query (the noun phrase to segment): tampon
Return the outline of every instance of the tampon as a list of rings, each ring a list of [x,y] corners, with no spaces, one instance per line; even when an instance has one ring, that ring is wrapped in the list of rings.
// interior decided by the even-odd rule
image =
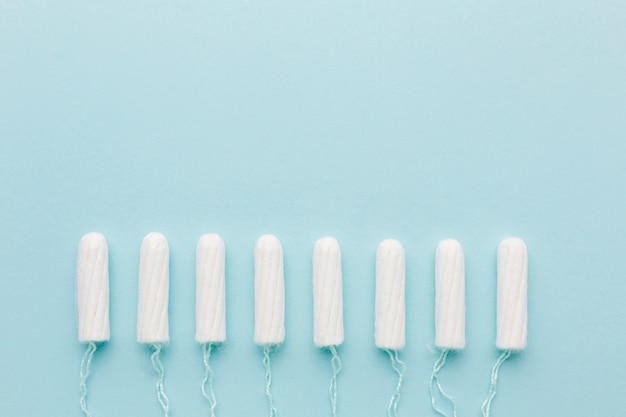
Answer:
[[[153,232],[147,235],[143,240],[141,247],[139,274],[139,289],[137,335],[138,342],[147,344],[158,343],[167,343],[169,339],[168,316],[169,280],[169,247],[166,239],[162,234]]]
[[[497,260],[498,278],[497,301],[497,336],[496,345],[498,349],[517,351],[524,349],[527,343],[527,249],[525,244],[520,238],[509,238],[502,241],[499,246]]]
[[[205,234],[198,240],[196,255],[196,342],[201,343],[221,343],[225,341],[226,337],[225,304],[225,251],[224,242],[218,234]]]
[[[98,233],[89,233],[82,237],[79,244],[77,264],[77,282],[78,336],[79,342],[101,342],[110,340],[109,307],[109,283],[107,242],[103,235]]]
[[[318,347],[340,346],[344,340],[343,317],[341,252],[337,240],[331,237],[320,239],[315,243],[313,261],[314,321],[314,344]]]
[[[263,235],[258,240],[254,251],[255,263],[255,330],[254,343],[263,346],[281,344],[284,340],[285,335],[284,320],[284,288],[283,251],[279,241],[274,235]]]
[[[459,242],[453,239],[447,239],[440,242],[436,251],[436,263],[435,267],[436,283],[436,308],[435,312],[436,334],[435,345],[441,349],[462,350],[465,346],[465,315],[464,256],[462,248]]]
[[[400,350],[405,346],[405,253],[400,241],[388,239],[383,241],[378,247],[376,261],[376,302],[375,325],[375,339],[376,347],[383,349]]]

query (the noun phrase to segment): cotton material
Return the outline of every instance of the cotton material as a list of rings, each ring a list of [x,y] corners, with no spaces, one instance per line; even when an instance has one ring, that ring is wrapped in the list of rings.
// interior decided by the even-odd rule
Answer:
[[[497,261],[498,277],[497,304],[497,336],[496,345],[498,349],[518,351],[524,349],[527,343],[527,249],[525,244],[520,238],[510,238],[500,242]]]
[[[102,342],[110,340],[109,305],[109,282],[108,259],[108,249],[105,237],[99,233],[89,233],[82,237],[79,243],[76,273],[77,303],[78,313],[78,338],[80,343],[95,342]]]
[[[166,239],[162,234],[154,232],[147,235],[142,242],[141,248],[139,274],[139,295],[138,306],[137,337],[138,343],[152,344],[169,342],[168,310],[169,288],[169,247]]]
[[[284,286],[283,253],[279,240],[274,235],[264,235],[259,238],[254,251],[255,263],[255,329],[254,342],[259,345],[264,346],[281,344],[284,340],[285,335],[284,318]]]
[[[399,350],[405,347],[405,253],[400,241],[389,239],[383,241],[378,247],[376,259],[376,292],[375,337],[376,347],[383,349]]]
[[[465,288],[464,255],[463,250],[459,242],[453,239],[447,239],[440,242],[436,251],[436,263],[435,267],[436,283],[436,295],[435,324],[436,332],[435,345],[441,349],[462,350],[465,346]]]
[[[222,238],[216,234],[204,234],[198,241],[196,255],[196,341],[200,343],[221,343],[225,341],[226,337],[225,287],[225,247]]]
[[[337,346],[343,343],[344,338],[343,315],[342,282],[341,252],[337,240],[331,237],[319,239],[315,244],[313,258],[313,282],[314,304],[314,344],[318,347],[324,347]]]

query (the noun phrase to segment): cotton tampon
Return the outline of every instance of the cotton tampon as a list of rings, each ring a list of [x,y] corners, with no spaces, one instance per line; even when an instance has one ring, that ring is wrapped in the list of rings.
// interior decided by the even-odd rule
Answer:
[[[496,345],[498,349],[517,351],[524,349],[527,344],[527,247],[520,238],[509,238],[501,242],[499,246],[497,263],[498,274],[497,307],[497,336]]]
[[[198,241],[196,253],[196,341],[202,344],[203,360],[205,368],[205,374],[201,386],[202,395],[210,404],[210,416],[215,417],[215,411],[217,403],[213,387],[213,370],[210,364],[211,353],[215,344],[224,342],[226,338],[225,299],[225,251],[224,242],[218,234],[204,234]]]
[[[331,237],[327,237],[318,240],[315,244],[313,258],[313,282],[314,304],[314,343],[317,347],[326,348],[330,351],[332,374],[329,392],[332,416],[337,417],[337,378],[342,366],[336,347],[343,343],[344,339],[341,252],[337,240]]]
[[[196,255],[196,339],[197,343],[221,343],[225,341],[226,337],[225,302],[225,251],[224,242],[218,234],[205,234],[198,240]]]
[[[257,241],[254,252],[255,264],[255,331],[254,342],[263,347],[263,363],[265,371],[265,391],[268,401],[270,417],[276,417],[277,411],[271,390],[272,375],[271,366],[271,356],[277,346],[283,342],[285,337],[284,318],[284,288],[283,251],[279,241],[274,235],[263,235]]]
[[[462,248],[458,241],[451,239],[446,239],[439,243],[436,253],[436,263],[435,267],[436,281],[436,309],[435,313],[436,331],[435,345],[441,349],[459,350],[465,348],[465,315],[464,256]]]
[[[143,240],[141,247],[139,274],[139,289],[137,335],[138,342],[148,344],[169,342],[168,311],[169,285],[169,250],[167,240],[162,234],[153,232],[147,235]]]
[[[89,233],[82,237],[79,244],[77,264],[77,280],[78,338],[81,343],[109,341],[110,337],[109,310],[109,287],[108,254],[107,242],[103,235],[98,233]]]
[[[284,288],[283,251],[279,241],[274,235],[264,235],[259,238],[254,251],[255,261],[255,331],[254,342],[261,346],[282,344],[285,336],[284,319]]]
[[[489,393],[481,408],[484,417],[489,417],[492,402],[495,397],[498,380],[499,371],[504,362],[514,353],[523,350],[527,344],[527,290],[528,258],[526,244],[520,238],[509,238],[502,241],[498,247],[497,264],[497,326],[496,347],[502,351],[498,359],[492,369]]]
[[[430,380],[429,388],[433,410],[443,417],[447,415],[436,404],[435,390],[443,398],[448,400],[453,410],[453,417],[457,416],[456,404],[453,398],[445,392],[439,380],[439,373],[446,363],[450,351],[463,349],[465,345],[465,312],[464,289],[464,256],[462,248],[459,242],[453,239],[447,239],[440,242],[436,250],[435,263],[435,291],[436,295],[435,310],[435,328],[436,332],[435,345],[441,350],[438,358],[434,365]]]
[[[317,240],[314,247],[313,266],[314,317],[314,342],[316,346],[321,347],[339,346],[344,341],[342,290],[342,279],[341,254],[338,242],[332,236]]]
[[[92,359],[97,348],[97,343],[104,342],[110,340],[108,250],[106,240],[103,235],[96,233],[90,233],[83,236],[79,243],[76,272],[76,287],[78,318],[78,336],[79,342],[88,344],[80,366],[80,390],[81,394],[79,402],[82,411],[86,417],[92,417],[87,407],[87,380],[89,376]]]
[[[139,274],[139,295],[138,306],[137,339],[139,343],[150,344],[153,350],[151,361],[154,368],[157,373],[158,379],[156,384],[157,398],[163,410],[165,417],[169,417],[169,401],[164,389],[164,369],[160,356],[163,346],[169,342],[168,310],[169,290],[169,247],[166,239],[162,234],[153,232],[148,234],[143,240],[141,247]]]
[[[405,253],[400,241],[389,239],[384,241],[378,246],[376,261],[376,302],[375,325],[375,337],[376,347],[383,349],[400,350],[405,347]]]
[[[378,248],[376,259],[376,287],[375,342],[377,347],[386,351],[389,356],[393,370],[398,374],[398,380],[395,390],[390,400],[387,411],[388,417],[397,417],[397,409],[400,398],[400,393],[406,367],[399,357],[399,351],[405,347],[405,253],[400,241],[390,239],[382,241]]]

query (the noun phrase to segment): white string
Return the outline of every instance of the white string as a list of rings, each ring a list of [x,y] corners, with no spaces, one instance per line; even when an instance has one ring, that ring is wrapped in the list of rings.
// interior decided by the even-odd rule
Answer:
[[[337,377],[342,368],[342,364],[337,352],[336,346],[330,346],[329,349],[332,355],[331,362],[332,372],[332,376],[329,391],[332,413],[332,417],[337,417]]]
[[[84,413],[86,417],[91,417],[91,413],[88,411],[86,401],[87,396],[88,392],[86,383],[90,373],[90,368],[94,353],[96,350],[96,344],[93,342],[88,343],[88,344],[80,365],[80,389],[81,395],[80,400],[80,404],[82,412]]]
[[[275,345],[266,345],[263,350],[264,354],[263,364],[265,369],[265,390],[269,405],[269,417],[276,417],[278,413],[274,403],[273,396],[271,390],[272,375],[271,366],[271,362],[270,355],[272,354],[276,347]]]
[[[443,417],[446,417],[446,413],[440,409],[436,405],[436,401],[435,397],[434,386],[436,386],[438,391],[440,395],[446,399],[452,404],[453,408],[453,417],[457,417],[457,407],[455,402],[453,398],[443,390],[439,380],[439,373],[446,363],[448,354],[450,353],[450,349],[444,349],[435,363],[433,367],[433,371],[431,377],[429,387],[431,398],[431,403],[433,410]]]
[[[157,395],[158,400],[164,412],[164,416],[167,417],[169,416],[169,399],[165,393],[164,386],[164,368],[160,358],[160,353],[162,348],[162,344],[158,343],[154,343],[152,346],[154,350],[153,354],[151,356],[152,365],[157,372],[158,377],[156,385]]]
[[[389,417],[398,417],[397,408],[399,403],[400,397],[400,392],[403,381],[404,375],[406,369],[406,365],[399,359],[399,352],[396,350],[387,349],[386,351],[390,358],[393,370],[397,373],[398,377],[398,381],[394,392],[390,400],[387,413]]]
[[[484,417],[489,417],[490,413],[491,404],[496,394],[498,375],[500,368],[505,361],[514,353],[510,350],[504,350],[496,362],[492,369],[491,377],[491,381],[489,393],[487,397],[483,403],[481,409]]]
[[[210,358],[212,350],[214,344],[210,343],[202,344],[203,355],[203,359],[205,367],[205,371],[204,378],[202,382],[202,395],[206,398],[210,405],[210,416],[215,417],[215,409],[217,405],[216,397],[215,397],[213,385],[213,370],[210,364]],[[206,389],[208,384],[208,394]]]

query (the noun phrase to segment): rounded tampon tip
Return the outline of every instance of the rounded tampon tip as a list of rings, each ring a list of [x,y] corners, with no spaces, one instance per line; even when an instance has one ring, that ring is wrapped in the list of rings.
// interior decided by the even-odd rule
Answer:
[[[276,236],[269,234],[265,234],[258,238],[255,248],[255,253],[260,252],[258,251],[273,250],[280,249],[282,252],[282,248],[279,240]]]
[[[521,255],[525,256],[527,252],[527,248],[525,242],[520,238],[515,237],[511,237],[505,239],[500,242],[499,247],[499,251],[508,251],[512,253]]]
[[[339,243],[335,238],[331,237],[324,237],[317,240],[315,243],[314,251],[318,252],[331,251],[336,252],[340,251]]]
[[[79,244],[76,274],[79,338],[79,342],[103,342],[110,340],[109,315],[109,297],[108,248],[106,240],[102,234],[92,231],[81,238]]]
[[[376,306],[375,329],[375,343],[378,348],[384,349],[401,350],[405,345],[405,252],[401,243],[394,239],[386,239],[379,244],[376,257]]]
[[[445,253],[450,254],[455,254],[462,253],[462,247],[459,241],[452,239],[444,239],[438,244],[437,249],[437,254],[441,254]]]
[[[379,244],[377,254],[384,256],[395,256],[404,255],[404,249],[400,241],[393,239],[385,239]]]
[[[197,252],[200,253],[207,251],[215,250],[222,251],[224,250],[225,246],[224,242],[220,235],[213,233],[211,234],[205,234],[200,237],[197,244]]]
[[[314,306],[314,344],[318,347],[340,346],[344,340],[343,315],[342,277],[341,252],[338,241],[332,237],[324,237],[315,242],[313,257],[313,284]]]
[[[439,349],[460,350],[465,347],[465,288],[464,255],[461,243],[454,239],[445,239],[439,243],[436,250],[435,269],[436,287],[435,319],[436,331],[435,344]]]
[[[79,246],[79,252],[87,250],[100,250],[102,249],[107,250],[107,243],[105,237],[101,233],[95,232],[91,232],[86,234],[80,239]]]
[[[497,319],[497,332],[496,347],[501,350],[521,351],[527,347],[527,295],[528,261],[527,246],[521,238],[512,237],[503,240],[499,243],[497,260],[498,278]]]
[[[158,232],[151,232],[145,236],[142,242],[142,250],[160,250],[169,249],[167,240],[164,235]]]

